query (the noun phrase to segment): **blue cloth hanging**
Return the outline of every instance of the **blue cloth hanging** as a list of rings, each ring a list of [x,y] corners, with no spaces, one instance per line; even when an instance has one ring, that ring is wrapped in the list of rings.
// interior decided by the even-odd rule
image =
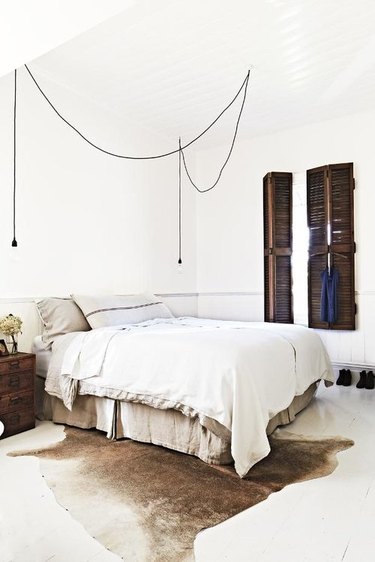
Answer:
[[[330,323],[335,323],[338,318],[338,294],[339,274],[338,270],[333,267],[332,266],[330,272],[327,267],[321,274],[322,287],[321,288],[321,313],[320,311],[321,320]]]

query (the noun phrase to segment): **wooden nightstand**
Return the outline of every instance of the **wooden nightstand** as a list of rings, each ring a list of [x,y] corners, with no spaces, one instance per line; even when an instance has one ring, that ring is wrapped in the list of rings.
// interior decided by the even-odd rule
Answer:
[[[35,354],[18,353],[4,357],[0,357],[0,419],[5,427],[2,437],[6,437],[35,427],[34,400]]]

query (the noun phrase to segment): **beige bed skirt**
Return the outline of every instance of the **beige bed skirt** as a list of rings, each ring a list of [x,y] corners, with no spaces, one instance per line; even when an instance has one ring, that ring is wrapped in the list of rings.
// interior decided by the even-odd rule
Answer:
[[[233,462],[230,450],[230,432],[220,424],[212,420],[208,420],[206,427],[202,426],[197,418],[190,418],[175,410],[169,409],[161,410],[142,404],[118,401],[107,398],[100,398],[92,396],[77,396],[71,412],[67,409],[59,399],[44,393],[44,404],[37,409],[40,418],[85,429],[96,428],[106,433],[108,438],[115,439],[128,438],[142,442],[151,443],[196,456],[209,464],[229,464]],[[294,420],[295,416],[310,403],[317,389],[318,382],[311,385],[303,395],[295,397],[289,408],[281,412],[271,419],[267,427],[267,434],[273,433],[277,426],[287,424]],[[44,380],[36,382],[44,385]]]

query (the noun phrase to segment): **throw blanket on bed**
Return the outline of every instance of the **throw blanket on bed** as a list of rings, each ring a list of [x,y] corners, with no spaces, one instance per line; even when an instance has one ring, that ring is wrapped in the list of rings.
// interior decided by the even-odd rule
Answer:
[[[270,452],[266,429],[269,419],[289,406],[295,396],[301,394],[317,379],[334,380],[328,356],[318,335],[311,330],[300,326],[263,323],[231,322],[187,318],[154,320],[131,326],[98,329],[90,332],[70,334],[61,338],[55,351],[60,355],[60,393],[56,384],[56,362],[52,362],[47,379],[46,389],[50,394],[61,395],[67,407],[71,408],[76,392],[142,403],[158,408],[174,408],[188,415],[214,419],[231,432],[231,450],[237,473],[243,477],[253,465]]]

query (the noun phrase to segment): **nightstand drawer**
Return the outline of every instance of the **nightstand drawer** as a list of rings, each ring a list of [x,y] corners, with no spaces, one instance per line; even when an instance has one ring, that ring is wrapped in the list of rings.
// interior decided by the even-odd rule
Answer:
[[[25,372],[18,372],[0,375],[0,395],[10,394],[24,390],[33,389],[34,381],[34,371],[27,371]]]
[[[33,410],[34,406],[34,395],[32,390],[29,391],[0,396],[0,416],[6,413],[16,411],[25,410],[23,409]]]
[[[6,437],[35,427],[35,422],[34,411],[29,409],[18,412],[10,412],[6,414],[1,414],[0,419],[4,425],[4,432],[2,437]]]
[[[16,356],[13,360],[9,356],[6,361],[0,363],[0,374],[4,374],[28,370],[32,370],[34,363],[34,359],[31,357],[22,358]]]

